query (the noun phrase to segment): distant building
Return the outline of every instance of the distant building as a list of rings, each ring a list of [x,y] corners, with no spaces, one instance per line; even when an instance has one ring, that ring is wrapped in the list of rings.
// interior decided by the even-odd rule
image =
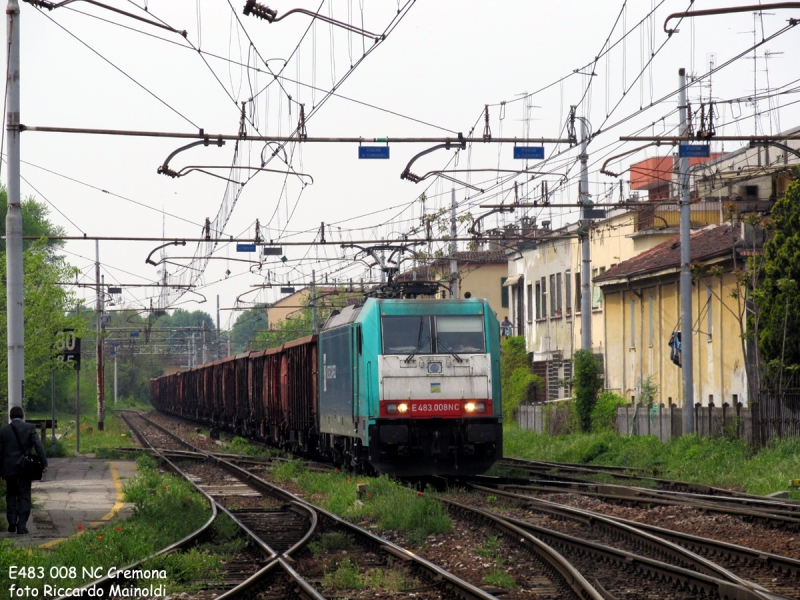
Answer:
[[[525,335],[527,352],[532,353],[532,367],[534,372],[546,381],[545,398],[551,400],[567,396],[571,393],[566,382],[572,378],[572,360],[574,352],[581,348],[581,246],[577,223],[555,230],[535,228],[528,232],[519,249],[508,251],[508,277],[504,285],[509,289],[511,318],[515,335]],[[592,263],[592,277],[601,275],[619,263],[667,239],[671,234],[634,238],[636,212],[615,209],[606,219],[596,221],[590,233],[590,251]],[[604,299],[600,287],[592,285],[592,351],[601,358],[604,354]]]
[[[435,259],[431,264],[419,266],[398,275],[398,280],[409,280],[413,279],[438,281],[449,289],[450,285],[450,264],[453,257],[457,261],[459,297],[486,298],[499,320],[508,314],[510,317],[507,289],[503,287],[508,271],[508,260],[503,250],[480,250],[476,251],[460,251],[455,253],[452,258],[449,256]]]
[[[658,387],[656,402],[683,406],[682,369],[671,360],[670,341],[677,332],[683,337],[689,329],[680,322],[680,242],[678,236],[609,269],[595,278],[594,283],[602,289],[605,304],[603,318],[606,388],[620,394],[631,402],[639,397],[641,380],[650,377]],[[735,270],[746,266],[745,245],[741,244],[743,226],[722,225],[705,228],[691,235],[691,259],[694,271],[692,332],[694,355],[694,403],[721,405],[748,401],[748,390],[746,366],[748,350],[743,344],[746,322],[742,301],[733,293],[739,291]]]

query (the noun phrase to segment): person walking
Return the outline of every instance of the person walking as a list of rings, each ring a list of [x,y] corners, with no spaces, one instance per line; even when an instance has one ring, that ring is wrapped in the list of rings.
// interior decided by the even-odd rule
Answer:
[[[8,533],[28,534],[27,523],[31,510],[31,480],[23,477],[20,472],[19,460],[34,447],[43,467],[43,472],[47,471],[47,460],[43,446],[37,433],[35,425],[25,423],[22,407],[12,407],[10,411],[11,422],[0,429],[0,480],[6,480],[6,494],[8,529]]]
[[[501,332],[502,337],[511,337],[513,324],[506,315],[503,320],[500,324]]]

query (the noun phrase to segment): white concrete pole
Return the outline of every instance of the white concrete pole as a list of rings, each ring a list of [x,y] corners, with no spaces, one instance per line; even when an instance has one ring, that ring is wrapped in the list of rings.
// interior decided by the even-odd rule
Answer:
[[[689,157],[679,157],[680,224],[681,262],[680,284],[681,302],[681,359],[684,393],[683,422],[684,436],[695,432],[694,414],[693,355],[693,341],[692,288],[690,264],[691,260],[690,238],[691,234],[690,223],[691,218],[689,176]],[[689,124],[687,118],[688,108],[685,69],[681,68],[679,72],[679,89],[680,135],[687,138]]]
[[[23,407],[25,366],[24,341],[23,266],[23,250],[20,187],[20,14],[18,0],[9,0],[7,7],[7,39],[8,55],[6,136],[8,173],[7,178],[8,206],[6,220],[7,318],[8,369],[8,408]]]
[[[581,237],[581,251],[582,255],[581,266],[581,350],[592,350],[592,299],[591,276],[590,239],[590,220],[585,217],[586,208],[590,205],[588,171],[588,155],[587,151],[589,134],[586,120],[582,118],[581,123],[582,140],[580,160],[581,164],[579,203],[583,205],[582,209],[582,223],[583,233]]]

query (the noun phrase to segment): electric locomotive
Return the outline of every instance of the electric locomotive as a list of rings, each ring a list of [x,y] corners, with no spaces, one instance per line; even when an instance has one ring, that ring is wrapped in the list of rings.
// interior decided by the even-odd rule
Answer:
[[[154,408],[341,465],[400,476],[464,475],[484,473],[502,454],[502,412],[500,388],[499,324],[486,299],[449,300],[368,298],[363,304],[332,313],[319,334],[295,340],[269,350],[247,353],[151,380],[151,401]]]
[[[371,298],[359,307],[349,307],[328,319],[318,337],[319,451],[330,459],[358,466],[366,462],[379,472],[400,476],[441,475],[462,475],[485,472],[502,453],[502,413],[500,387],[499,324],[486,299],[447,300],[420,299],[396,300]]]

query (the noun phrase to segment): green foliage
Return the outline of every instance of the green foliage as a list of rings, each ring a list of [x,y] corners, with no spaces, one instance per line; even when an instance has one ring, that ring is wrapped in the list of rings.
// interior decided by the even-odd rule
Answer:
[[[266,348],[274,348],[292,340],[311,334],[313,328],[311,304],[311,295],[307,294],[301,301],[302,308],[298,309],[286,319],[270,325],[269,330],[267,328],[266,317],[259,328],[264,331],[255,332],[251,338],[250,346],[251,350],[262,350]],[[347,304],[347,298],[354,294],[346,292],[344,288],[327,288],[317,287],[317,324],[321,326],[334,310],[341,311]],[[234,334],[235,341],[238,334]]]
[[[592,423],[591,416],[597,401],[597,396],[603,385],[602,376],[602,371],[600,363],[590,350],[578,350],[573,356],[573,393],[581,430],[587,432],[591,430]]]
[[[15,547],[11,541],[0,541],[0,589],[7,589],[11,582],[8,578],[10,566],[42,566],[48,575],[51,566],[75,566],[78,570],[74,579],[65,578],[54,581],[47,579],[28,580],[24,583],[41,591],[44,584],[57,584],[62,587],[75,587],[88,582],[82,578],[81,566],[104,567],[129,565],[181,539],[201,526],[210,517],[210,510],[203,496],[197,493],[191,484],[174,476],[160,473],[155,468],[155,463],[149,456],[138,459],[139,474],[124,485],[127,500],[136,503],[133,515],[126,520],[113,522],[99,529],[88,529],[88,523],[82,525],[82,533],[61,542],[48,552],[39,548]],[[197,586],[206,581],[219,582],[223,557],[196,550],[185,556],[169,556],[157,560],[158,567],[167,569],[167,584],[174,589]]]
[[[483,581],[488,584],[489,584],[504,588],[512,589],[517,587],[515,579],[507,572],[496,568],[492,573],[484,577]]]
[[[364,587],[359,574],[358,568],[354,561],[346,557],[341,560],[333,570],[326,572],[323,578],[323,587],[327,589],[360,589]]]
[[[774,222],[774,235],[764,244],[763,274],[753,295],[759,306],[759,346],[763,362],[782,361],[782,365],[800,365],[800,336],[791,334],[800,330],[800,295],[797,290],[800,283],[800,180],[796,180],[788,186],[785,196],[776,202],[772,209],[771,216]]]
[[[501,349],[501,382],[504,420],[512,420],[520,404],[533,399],[535,390],[543,388],[543,380],[530,371],[528,355],[525,345],[525,340],[523,336],[508,337],[503,341]]]
[[[497,535],[489,537],[480,548],[475,548],[475,553],[483,557],[492,558],[497,557],[502,543]]]
[[[658,387],[652,375],[647,375],[649,376],[639,378],[637,386],[639,390],[639,396],[638,400],[640,404],[645,405],[654,404],[655,402],[658,391]]]
[[[50,254],[44,241],[39,240],[32,244],[23,254],[23,280],[25,340],[25,385],[26,407],[33,409],[50,405],[51,370],[66,370],[68,366],[56,360],[54,345],[56,333],[66,327],[74,327],[81,336],[83,329],[80,322],[65,316],[72,301],[72,295],[56,283],[70,280],[77,271],[61,258]],[[6,314],[6,257],[2,252],[0,259],[0,309]],[[0,389],[7,389],[7,344],[1,344],[0,349]],[[0,335],[4,340],[7,336],[7,321],[5,317],[0,322]]]
[[[321,473],[308,470],[300,461],[291,461],[277,466],[272,474],[277,481],[293,481],[305,492],[307,499],[341,516],[358,521],[368,520],[376,525],[379,530],[389,529],[412,532],[419,538],[430,535],[449,532],[452,525],[447,512],[428,490],[422,494],[412,491],[386,476],[357,478],[345,473]],[[366,483],[368,495],[360,502],[357,496],[357,485],[358,481]]]
[[[40,237],[49,236],[66,236],[66,231],[63,227],[55,225],[48,219],[49,211],[46,204],[38,201],[32,196],[21,201],[21,210],[23,235]],[[0,186],[0,253],[5,253],[6,248],[5,233],[8,200],[6,186]],[[58,249],[62,248],[66,243],[62,240],[46,240],[44,248],[46,253],[51,256]],[[39,243],[35,240],[23,240],[23,251],[27,251],[33,244]]]
[[[597,401],[591,413],[592,432],[597,433],[614,430],[617,416],[617,407],[622,406],[626,404],[625,399],[621,396],[612,392],[605,391],[599,394]]]
[[[525,344],[525,339],[523,336],[507,337],[501,345],[501,382],[504,399],[512,374],[518,369],[529,367],[529,362],[528,355]]]
[[[512,374],[505,392],[503,395],[503,414],[505,420],[513,420],[515,414],[520,404],[534,399],[535,390],[543,388],[543,382],[542,378],[530,372],[529,368],[525,367],[516,369]]]
[[[744,442],[724,438],[713,438],[690,436],[675,438],[664,444],[654,436],[624,436],[611,432],[552,436],[507,426],[504,432],[504,455],[537,460],[624,466],[651,469],[663,477],[719,486],[742,488],[752,494],[766,494],[787,489],[788,482],[800,474],[800,437],[775,441],[754,455]],[[800,492],[790,492],[800,500]]]

